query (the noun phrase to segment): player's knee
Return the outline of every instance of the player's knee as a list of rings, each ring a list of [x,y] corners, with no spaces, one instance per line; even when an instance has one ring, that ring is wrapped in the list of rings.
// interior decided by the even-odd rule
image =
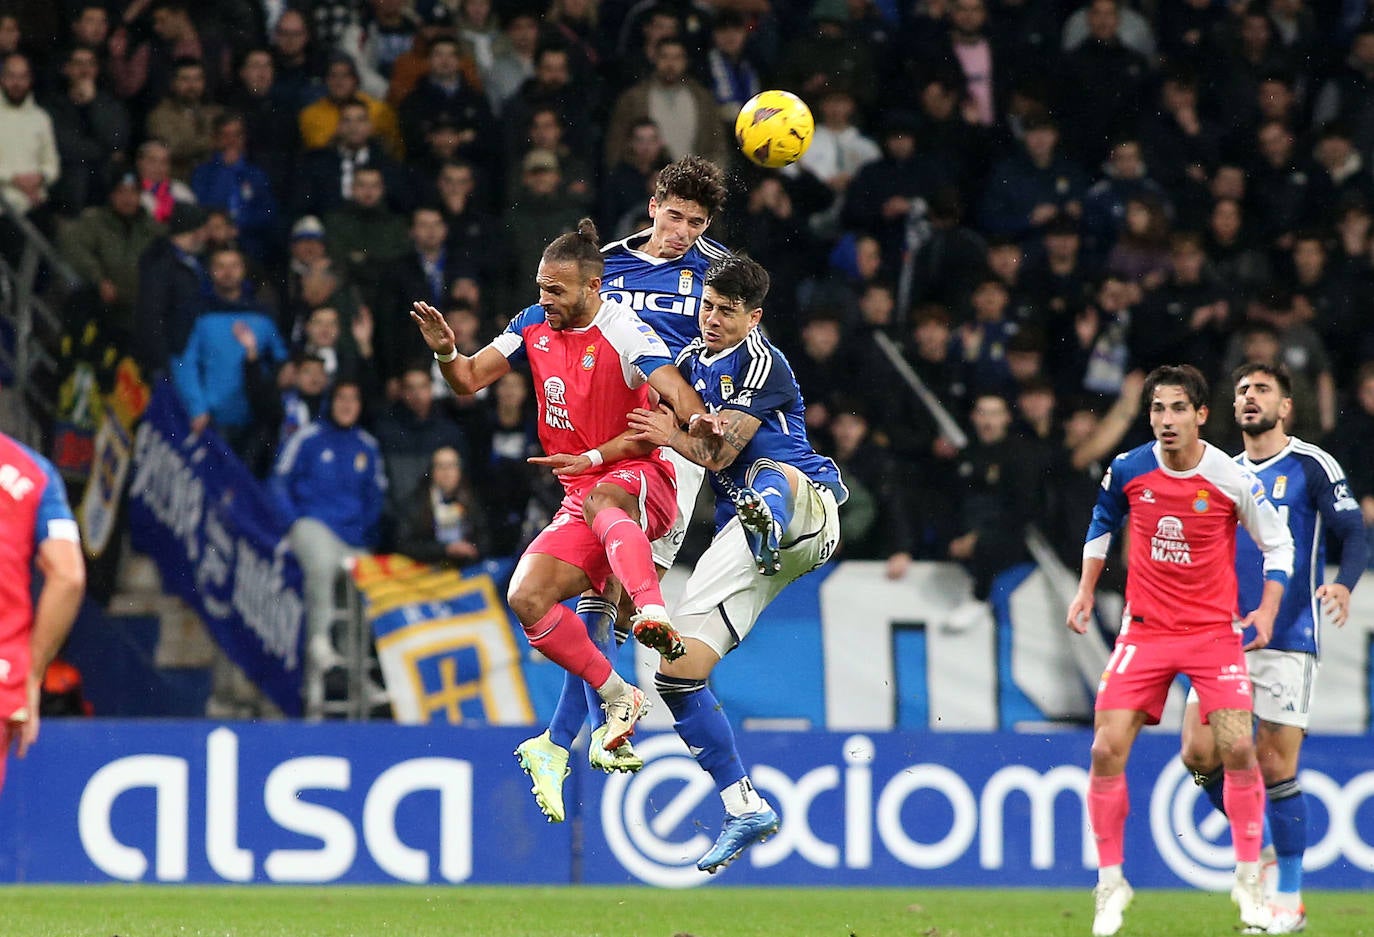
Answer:
[[[1127,739],[1117,732],[1100,728],[1095,732],[1091,748],[1091,757],[1093,770],[1099,774],[1118,774],[1123,769],[1129,753],[1130,745]]]
[[[1252,767],[1256,762],[1256,748],[1250,735],[1246,733],[1238,733],[1217,740],[1222,762],[1228,770],[1238,770]]]
[[[1207,774],[1218,766],[1218,758],[1214,742],[1205,732],[1185,733],[1181,743],[1180,758],[1187,769],[1196,774]]]
[[[528,625],[537,621],[547,613],[552,604],[538,587],[526,581],[522,581],[518,584],[512,583],[507,595],[508,605],[522,624]]]

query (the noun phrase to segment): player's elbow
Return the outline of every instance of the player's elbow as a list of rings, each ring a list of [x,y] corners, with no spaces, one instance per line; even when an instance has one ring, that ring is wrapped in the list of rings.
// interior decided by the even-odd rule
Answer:
[[[53,564],[44,574],[44,591],[51,590],[54,595],[79,599],[84,593],[86,585],[86,572],[84,562],[79,555],[73,560]]]

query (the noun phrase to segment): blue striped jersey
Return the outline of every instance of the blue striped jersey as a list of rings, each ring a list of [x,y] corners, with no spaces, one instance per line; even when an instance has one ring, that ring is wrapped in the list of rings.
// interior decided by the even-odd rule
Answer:
[[[669,260],[650,256],[641,251],[653,230],[646,229],[626,238],[606,244],[602,249],[604,268],[601,296],[628,306],[658,333],[674,356],[701,333],[698,318],[705,274],[712,263],[731,254],[727,248],[703,236],[680,258]]]
[[[806,433],[803,397],[787,358],[767,340],[758,328],[753,328],[742,343],[712,356],[699,336],[686,346],[677,358],[678,367],[712,412],[738,408],[760,419],[760,427],[731,465],[720,471],[708,473],[716,497],[716,528],[722,527],[735,512],[728,495],[733,488],[744,487],[750,467],[761,459],[792,465],[812,481],[831,490],[840,504],[849,496],[834,461],[815,452]]]
[[[1269,648],[1317,654],[1320,642],[1320,601],[1314,593],[1324,580],[1326,560],[1325,540],[1328,530],[1340,538],[1344,547],[1340,581],[1347,579],[1347,566],[1358,562],[1353,579],[1358,580],[1366,552],[1361,513],[1339,463],[1321,448],[1293,437],[1279,453],[1258,463],[1252,462],[1243,452],[1234,461],[1258,476],[1293,537],[1295,549],[1293,571],[1284,594]],[[1263,588],[1260,551],[1243,528],[1237,532],[1236,561],[1240,611],[1245,615],[1258,606]],[[1247,629],[1245,640],[1253,638],[1253,629]],[[1343,584],[1353,586],[1353,580]]]

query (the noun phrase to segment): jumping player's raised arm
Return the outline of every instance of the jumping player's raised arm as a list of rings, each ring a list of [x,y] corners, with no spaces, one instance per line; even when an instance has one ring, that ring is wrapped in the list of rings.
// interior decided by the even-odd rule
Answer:
[[[438,309],[422,301],[416,301],[410,313],[426,343],[433,353],[447,382],[457,395],[470,395],[492,384],[511,369],[509,358],[522,342],[515,332],[515,347],[507,350],[497,344],[511,335],[510,329],[471,357],[456,352],[456,337]]]

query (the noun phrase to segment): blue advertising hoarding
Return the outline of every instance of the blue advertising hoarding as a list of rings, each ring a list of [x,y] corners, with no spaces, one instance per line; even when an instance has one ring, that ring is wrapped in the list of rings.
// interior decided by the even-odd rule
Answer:
[[[710,783],[673,733],[639,735],[646,766],[637,775],[601,775],[576,750],[566,788],[569,822],[549,825],[538,811],[511,753],[528,729],[437,726],[48,720],[40,743],[25,761],[13,764],[0,804],[0,882],[503,883],[636,883],[677,888],[706,885],[1023,886],[1087,887],[1093,879],[1094,855],[1084,810],[1088,733],[742,732],[739,746],[756,785],[783,816],[782,831],[714,878],[693,868],[719,827],[720,803]],[[1132,759],[1126,863],[1133,883],[1144,887],[1226,887],[1232,874],[1225,822],[1210,810],[1178,760],[1175,735],[1142,735]],[[1307,887],[1374,890],[1374,750],[1347,737],[1312,737],[1301,778],[1312,812]]]

